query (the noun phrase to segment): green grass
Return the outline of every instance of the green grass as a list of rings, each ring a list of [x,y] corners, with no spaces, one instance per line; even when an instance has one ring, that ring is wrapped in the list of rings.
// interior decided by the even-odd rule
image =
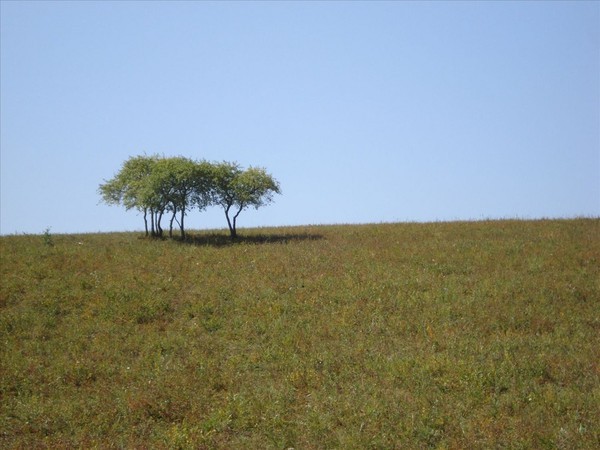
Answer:
[[[146,240],[133,233],[5,236],[1,238],[0,307],[0,447],[5,448],[344,448],[443,448],[588,449],[600,445],[600,219],[304,227],[242,230],[243,238],[234,244],[218,232],[194,233],[190,242]]]

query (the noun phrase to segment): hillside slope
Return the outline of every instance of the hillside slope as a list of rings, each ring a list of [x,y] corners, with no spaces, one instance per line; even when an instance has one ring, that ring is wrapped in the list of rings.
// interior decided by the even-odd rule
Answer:
[[[241,230],[241,240],[233,244],[223,235],[195,232],[190,242],[148,240],[131,233],[0,237],[0,448],[122,447],[137,448],[595,448],[600,442],[600,219],[580,220],[326,226]]]

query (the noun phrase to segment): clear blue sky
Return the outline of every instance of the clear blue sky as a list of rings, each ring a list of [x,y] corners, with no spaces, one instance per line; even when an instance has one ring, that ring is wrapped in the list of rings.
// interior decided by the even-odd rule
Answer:
[[[99,204],[98,185],[114,175],[128,156],[156,153],[263,166],[280,181],[283,192],[272,206],[240,215],[240,227],[277,225],[594,216],[600,216],[600,2],[225,2],[1,2],[1,233],[41,233],[49,226],[54,233],[143,230],[143,219],[134,212]],[[186,222],[193,229],[227,227],[222,211],[192,212]]]

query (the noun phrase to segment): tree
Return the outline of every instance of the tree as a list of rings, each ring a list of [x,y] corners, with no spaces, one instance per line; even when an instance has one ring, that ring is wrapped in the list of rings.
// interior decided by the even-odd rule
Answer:
[[[185,238],[184,216],[193,208],[197,208],[201,211],[210,205],[219,205],[223,207],[232,239],[237,236],[237,218],[243,210],[249,207],[259,208],[272,202],[274,193],[280,193],[279,183],[263,168],[253,167],[244,170],[236,163],[225,162],[212,164],[205,161],[198,162],[181,156],[169,158],[143,155],[130,158],[124,162],[120,171],[112,178],[99,186],[99,192],[105,203],[125,206],[127,210],[134,208],[143,212],[146,235],[163,237],[162,219],[165,213],[171,213],[169,224],[169,236],[173,237],[173,226],[176,221],[179,226],[182,240]],[[148,214],[150,218],[150,231],[148,225]]]
[[[105,203],[110,204],[122,204],[127,210],[134,208],[143,211],[146,235],[163,237],[162,219],[165,212],[172,212],[168,236],[172,237],[174,220],[178,223],[181,233],[181,237],[185,238],[184,218],[188,211],[194,207],[204,210],[210,203],[210,194],[212,170],[212,166],[205,161],[197,162],[184,157],[137,156],[129,158],[124,164],[116,176],[100,185],[99,191]],[[148,212],[150,216],[150,232],[148,228]]]
[[[243,171],[237,163],[222,162],[213,166],[212,191],[213,203],[219,204],[224,210],[232,240],[237,237],[237,218],[242,211],[249,207],[259,208],[272,202],[274,193],[280,194],[280,184],[263,168],[251,167]]]
[[[121,170],[111,179],[100,185],[99,192],[104,202],[108,204],[123,204],[127,210],[134,208],[144,213],[145,232],[147,236],[149,234],[147,217],[149,211],[151,218],[151,233],[155,236],[155,212],[152,193],[148,186],[151,174],[158,159],[158,155],[150,156],[145,155],[141,156],[131,157],[123,163]]]
[[[195,207],[202,211],[210,204],[210,187],[211,165],[205,161],[197,162],[184,157],[173,157],[171,158],[164,158],[158,161],[151,176],[150,186],[156,197],[157,205],[160,211],[168,211],[172,213],[169,225],[169,236],[172,237],[174,220],[179,224],[182,239],[185,238],[184,218],[188,211]],[[176,218],[179,212],[179,219]]]

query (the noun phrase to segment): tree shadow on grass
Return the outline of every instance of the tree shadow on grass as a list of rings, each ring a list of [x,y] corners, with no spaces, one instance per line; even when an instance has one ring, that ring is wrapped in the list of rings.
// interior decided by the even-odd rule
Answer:
[[[239,235],[233,239],[228,234],[220,233],[209,233],[211,234],[187,235],[185,240],[178,239],[178,243],[199,246],[223,247],[244,244],[286,244],[292,242],[321,240],[325,237],[319,234],[309,233],[273,234],[263,234]]]

